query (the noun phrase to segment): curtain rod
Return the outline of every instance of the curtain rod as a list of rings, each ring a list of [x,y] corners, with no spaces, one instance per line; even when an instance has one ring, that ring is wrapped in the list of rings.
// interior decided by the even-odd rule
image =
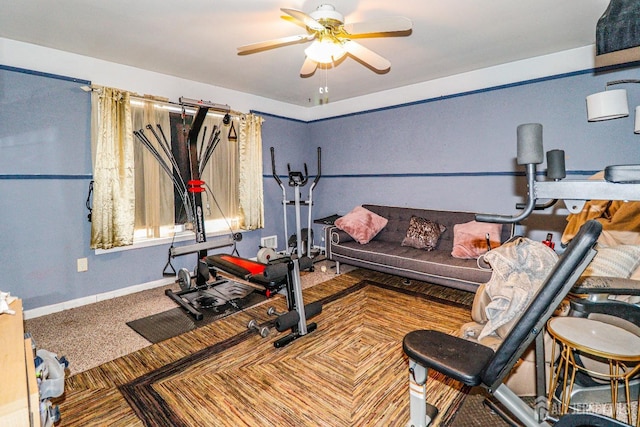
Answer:
[[[125,92],[129,92],[131,98],[142,101],[152,102],[182,109],[185,107],[197,107],[204,106],[209,108],[209,111],[232,115],[238,117],[244,114],[244,113],[238,111],[232,110],[230,106],[226,104],[220,104],[199,100],[182,97],[180,97],[180,102],[176,103],[168,100],[168,98],[153,96],[155,95],[141,95],[134,92],[127,91]],[[96,85],[84,85],[80,87],[83,91],[90,92],[101,90],[104,86]],[[124,91],[126,90],[116,89]]]

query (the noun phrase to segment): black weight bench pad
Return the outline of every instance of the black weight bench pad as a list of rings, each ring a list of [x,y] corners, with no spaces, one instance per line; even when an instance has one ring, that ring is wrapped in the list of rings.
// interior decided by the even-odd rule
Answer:
[[[495,352],[490,348],[480,344],[441,332],[432,330],[415,330],[404,336],[403,345],[404,352],[412,359],[427,368],[431,368],[465,384],[469,386],[478,386],[481,382],[481,373],[484,367],[493,356]]]

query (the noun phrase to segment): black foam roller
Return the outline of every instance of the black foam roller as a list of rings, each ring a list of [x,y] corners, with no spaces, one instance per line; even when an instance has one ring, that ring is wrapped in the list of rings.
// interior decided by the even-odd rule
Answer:
[[[540,164],[544,161],[544,156],[542,134],[542,125],[538,123],[530,123],[526,124],[522,124],[517,127],[517,162],[519,165],[534,164]]]
[[[320,301],[315,301],[317,302],[310,303],[306,305],[305,306],[305,315],[307,320],[321,313],[322,311],[322,305]]]
[[[275,322],[276,331],[281,332],[291,328],[297,325],[300,319],[299,315],[297,311],[292,310],[278,317]]]
[[[268,265],[265,269],[263,275],[270,280],[276,280],[282,278],[286,276],[288,272],[288,263],[283,262],[281,263],[277,263]]]
[[[563,179],[566,177],[565,160],[565,153],[563,150],[555,149],[556,150],[551,150],[546,153],[547,159],[547,177],[551,179]]]

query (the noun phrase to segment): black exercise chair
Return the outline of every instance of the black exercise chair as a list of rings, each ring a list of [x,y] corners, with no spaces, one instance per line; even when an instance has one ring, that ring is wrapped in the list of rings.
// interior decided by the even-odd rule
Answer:
[[[437,409],[426,403],[426,384],[428,369],[433,369],[469,386],[482,385],[518,419],[526,426],[551,426],[543,419],[547,416],[546,407],[538,406],[536,411],[523,401],[502,382],[527,348],[538,337],[540,348],[544,328],[547,321],[570,290],[596,253],[593,248],[602,230],[601,224],[595,221],[590,221],[584,224],[561,258],[551,271],[525,311],[496,351],[474,342],[433,330],[422,330],[412,331],[403,338],[403,350],[409,356],[410,386],[410,419],[409,426],[422,427],[429,425],[437,413]],[[544,390],[538,390],[539,395],[544,394]]]

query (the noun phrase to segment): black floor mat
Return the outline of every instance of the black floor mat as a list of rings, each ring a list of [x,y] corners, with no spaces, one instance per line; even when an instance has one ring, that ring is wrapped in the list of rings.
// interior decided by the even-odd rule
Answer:
[[[205,325],[234,313],[255,305],[265,300],[266,296],[254,291],[250,287],[248,293],[244,295],[235,287],[231,289],[216,287],[205,291],[192,293],[188,296],[188,300],[193,300],[196,307],[203,315],[203,319],[197,321],[180,306],[167,311],[136,320],[127,323],[133,330],[152,343],[156,343],[173,337]],[[201,301],[208,305],[202,306],[196,301],[201,297],[205,297]]]

